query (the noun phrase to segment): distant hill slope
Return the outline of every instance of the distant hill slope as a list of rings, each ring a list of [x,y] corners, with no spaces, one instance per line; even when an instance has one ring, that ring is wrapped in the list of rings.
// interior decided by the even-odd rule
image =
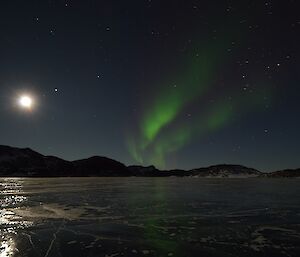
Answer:
[[[300,177],[300,168],[298,169],[288,169],[272,172],[267,174],[268,177],[275,177],[273,178],[280,177]]]
[[[83,176],[85,175],[90,176],[97,176],[101,174],[101,176],[129,176],[130,174],[126,166],[123,164],[119,162],[105,157],[94,156],[89,158],[80,160],[74,161],[72,163],[74,167],[74,170],[78,175]]]
[[[254,169],[239,165],[233,165],[223,164],[221,165],[216,165],[204,168],[195,169],[191,170],[192,176],[203,177],[252,177],[256,177],[261,176],[262,173],[259,171]]]
[[[126,166],[121,163],[105,157],[93,157],[86,159],[71,162],[52,156],[45,156],[34,151],[28,148],[17,148],[6,146],[0,146],[0,176],[18,176],[41,177],[71,176],[128,176],[129,174]]]
[[[28,148],[23,149],[6,146],[0,146],[0,175],[5,176],[61,176],[66,173],[72,171],[72,165],[68,162],[59,158],[51,156],[45,156],[34,151]]]
[[[300,177],[300,169],[292,170],[285,170],[268,173],[263,173],[254,169],[239,165],[231,165],[225,164],[189,170],[159,170],[153,166],[146,167],[135,165],[126,167],[124,164],[106,157],[94,156],[89,158],[70,162],[54,156],[45,156],[28,148],[17,148],[8,146],[0,145],[0,176],[5,177],[49,177],[98,176],[131,176],[150,177],[187,176],[194,177],[233,178],[264,177]]]

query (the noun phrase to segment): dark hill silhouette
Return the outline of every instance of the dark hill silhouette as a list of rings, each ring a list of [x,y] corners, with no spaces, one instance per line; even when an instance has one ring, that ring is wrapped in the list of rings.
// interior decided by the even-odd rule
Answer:
[[[61,176],[66,173],[72,171],[72,166],[69,162],[59,158],[51,156],[45,156],[28,148],[23,149],[6,146],[0,146],[0,175],[5,176],[42,176]]]
[[[292,177],[300,177],[300,169],[292,170],[285,170],[268,173],[263,173],[254,169],[239,165],[233,165],[225,164],[189,170],[159,170],[153,166],[146,167],[135,165],[126,167],[124,164],[106,157],[95,156],[85,159],[73,161],[67,161],[54,156],[45,156],[28,148],[19,148],[0,145],[0,176],[7,177],[70,177],[77,176],[81,177],[88,176],[130,176],[153,177],[182,176],[205,177]]]
[[[272,172],[266,175],[269,177],[275,177],[273,178],[280,177],[300,177],[300,168],[298,169],[288,169]]]
[[[0,176],[19,176],[42,177],[71,176],[129,176],[126,166],[121,163],[105,157],[99,157],[97,156],[72,162],[66,161],[54,156],[45,156],[34,151],[28,148],[17,148],[6,146],[0,146]]]
[[[241,176],[254,177],[261,176],[262,174],[263,173],[255,169],[239,165],[235,165],[221,164],[222,165],[217,165],[211,166],[204,168],[195,169],[191,170],[192,175],[196,176],[205,177],[235,177]]]
[[[129,171],[125,165],[117,161],[104,157],[96,156],[94,156],[89,158],[80,160],[74,161],[72,163],[74,167],[74,171],[77,175],[82,176],[97,176],[101,173],[101,176],[128,176],[130,175]]]

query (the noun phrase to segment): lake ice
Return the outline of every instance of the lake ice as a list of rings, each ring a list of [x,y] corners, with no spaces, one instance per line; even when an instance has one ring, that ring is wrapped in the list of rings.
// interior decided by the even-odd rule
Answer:
[[[300,179],[266,179],[260,178],[240,179],[166,178],[133,178],[1,178],[0,208],[0,257],[9,256],[41,256],[45,257],[56,256],[104,256],[108,257],[119,256],[180,256],[184,257],[213,256],[300,256]]]

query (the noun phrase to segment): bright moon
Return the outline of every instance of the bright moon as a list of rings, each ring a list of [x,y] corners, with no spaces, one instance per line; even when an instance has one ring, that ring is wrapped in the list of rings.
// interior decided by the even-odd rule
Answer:
[[[24,95],[20,97],[19,100],[19,104],[22,108],[29,109],[31,108],[33,104],[33,100],[30,96]]]

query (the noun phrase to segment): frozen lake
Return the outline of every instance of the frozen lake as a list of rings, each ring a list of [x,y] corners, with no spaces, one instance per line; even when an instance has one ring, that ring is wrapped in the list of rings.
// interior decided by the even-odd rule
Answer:
[[[24,179],[0,178],[0,207],[0,257],[9,256],[76,256],[87,257],[91,256],[104,257],[135,256],[162,256],[203,257],[216,256],[220,257],[253,256],[300,256],[300,179],[208,179],[186,178],[53,178],[49,179],[29,178]]]

